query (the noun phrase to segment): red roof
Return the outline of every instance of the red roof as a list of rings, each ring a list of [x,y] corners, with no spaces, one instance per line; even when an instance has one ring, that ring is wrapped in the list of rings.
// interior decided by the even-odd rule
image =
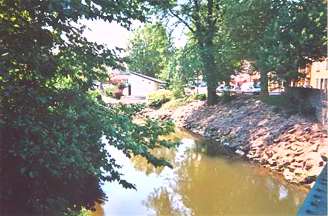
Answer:
[[[124,82],[128,80],[128,76],[126,75],[115,75],[110,78],[110,83],[116,84]]]

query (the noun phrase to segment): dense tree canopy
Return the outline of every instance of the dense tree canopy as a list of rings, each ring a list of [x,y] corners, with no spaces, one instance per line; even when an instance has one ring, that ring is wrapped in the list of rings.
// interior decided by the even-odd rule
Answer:
[[[180,21],[184,25],[188,28],[196,42],[199,50],[199,54],[202,62],[203,70],[203,74],[207,83],[208,104],[211,105],[216,103],[216,88],[218,79],[219,69],[216,64],[215,59],[215,55],[214,40],[215,36],[219,29],[219,23],[221,19],[222,4],[219,1],[211,0],[202,1],[198,0],[191,0],[183,2],[174,1],[170,4],[166,5],[166,9],[165,11],[169,16],[174,17]]]
[[[226,13],[227,4],[234,2],[211,0],[190,0],[188,1],[170,1],[169,3],[165,2],[161,4],[163,13],[169,17],[177,20],[181,24],[185,26],[188,30],[188,34],[190,35],[188,43],[191,43],[190,47],[198,46],[195,50],[201,62],[203,76],[207,84],[207,92],[208,98],[207,103],[210,105],[215,104],[217,99],[216,90],[218,81],[228,80],[231,74],[236,67],[238,67],[238,62],[240,62],[240,57],[238,54],[236,42],[231,39],[229,30],[227,28],[224,21],[224,16]]]
[[[327,41],[326,32],[327,20],[326,1],[318,0],[283,1],[277,0],[268,0],[258,1],[254,0],[246,1],[241,1],[237,4],[233,1],[228,0],[227,8],[227,12],[225,16],[225,22],[228,27],[234,41],[238,44],[244,58],[254,60],[255,64],[261,73],[262,85],[262,90],[267,91],[267,73],[271,71],[275,71],[279,77],[288,81],[292,74],[297,74],[298,67],[304,67],[306,63],[310,63],[323,57],[326,56],[326,49]]]
[[[198,47],[198,54],[202,63],[202,71],[208,84],[208,103],[212,105],[215,101],[215,89],[218,80],[226,80],[241,60],[247,59],[252,61],[261,73],[262,85],[262,90],[267,93],[267,73],[274,70],[281,79],[288,80],[292,74],[297,75],[298,68],[326,56],[326,46],[327,42],[326,31],[326,1],[320,0],[283,1],[279,0],[243,0],[239,1],[229,0],[218,1],[214,0],[191,0],[189,1],[179,1],[161,2],[161,12],[178,21],[188,29],[190,36],[188,43],[195,43]]]
[[[131,70],[153,76],[186,83],[202,72],[208,86],[208,104],[215,104],[217,81],[229,79],[231,73],[242,59],[251,59],[261,72],[262,88],[266,92],[267,75],[268,71],[275,71],[281,77],[288,80],[296,69],[326,55],[327,36],[326,1],[320,0],[239,0],[203,0],[171,1],[136,0],[114,1],[82,0],[0,0],[0,183],[1,215],[22,215],[60,215],[72,211],[77,211],[83,206],[91,208],[96,200],[105,198],[99,186],[103,181],[117,181],[127,188],[134,186],[125,181],[119,173],[119,167],[106,149],[103,138],[129,156],[140,155],[146,158],[154,165],[169,165],[167,162],[150,154],[150,149],[163,146],[170,147],[172,143],[158,142],[159,136],[172,131],[172,124],[146,120],[143,125],[138,125],[132,121],[132,114],[141,107],[110,107],[102,102],[98,93],[92,90],[94,81],[106,78],[105,66],[118,67],[121,60],[115,54],[115,50],[110,50],[103,46],[89,41],[82,36],[84,27],[79,24],[80,19],[101,19],[109,22],[115,21],[128,28],[132,19],[145,21],[147,13],[156,9],[188,28],[189,40],[184,48],[173,50],[171,40],[162,23],[146,24],[144,28],[137,30],[130,42],[128,65]]]
[[[165,78],[165,74],[167,70],[167,67],[171,57],[172,51],[171,39],[167,32],[165,28],[161,23],[157,22],[152,24],[147,24],[142,28],[136,30],[130,40],[129,48],[128,53],[128,68],[133,71],[137,72],[154,77]]]
[[[142,0],[108,1],[79,0],[75,1],[57,0],[0,0],[0,150],[0,191],[1,215],[62,215],[66,212],[78,211],[83,206],[91,208],[95,201],[104,198],[99,184],[104,181],[117,181],[125,187],[134,187],[120,176],[119,167],[106,149],[102,138],[106,138],[110,144],[120,149],[127,155],[141,155],[155,165],[169,165],[166,161],[156,158],[150,154],[149,149],[165,146],[170,147],[170,143],[157,141],[159,136],[167,133],[172,130],[172,125],[168,123],[161,124],[148,119],[142,126],[132,122],[132,115],[139,107],[109,107],[100,100],[98,94],[91,90],[93,81],[100,80],[106,76],[104,65],[115,67],[118,61],[113,50],[109,50],[104,46],[89,42],[82,36],[83,28],[78,23],[78,19],[102,19],[110,22],[114,20],[124,26],[129,26],[131,19],[145,20],[144,13],[151,4]]]

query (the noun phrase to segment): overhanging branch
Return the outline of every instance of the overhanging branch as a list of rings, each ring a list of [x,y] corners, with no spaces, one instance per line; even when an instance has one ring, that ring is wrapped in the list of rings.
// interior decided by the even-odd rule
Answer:
[[[175,17],[182,23],[192,32],[194,33],[195,31],[185,20],[176,13],[170,8],[169,7],[169,11],[172,15],[173,16]]]

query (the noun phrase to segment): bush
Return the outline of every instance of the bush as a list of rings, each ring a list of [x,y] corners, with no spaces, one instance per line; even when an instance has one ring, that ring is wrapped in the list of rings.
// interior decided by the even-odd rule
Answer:
[[[229,95],[231,94],[228,92],[224,92],[219,98],[219,100],[223,102],[223,103],[227,103],[233,100],[236,96]]]
[[[158,108],[163,104],[169,101],[174,97],[173,93],[169,90],[158,90],[158,91],[151,93],[147,96],[148,105],[152,107],[156,107]]]
[[[116,86],[112,85],[114,86],[107,87],[104,89],[105,95],[109,97],[113,97],[114,96],[114,92],[116,88]]]
[[[178,81],[177,81],[173,82],[173,83],[170,88],[172,91],[175,98],[183,98],[185,96],[184,87],[183,83]]]
[[[116,99],[120,99],[123,95],[123,90],[121,89],[117,89],[116,91],[115,89],[114,96]]]
[[[119,83],[117,87],[118,89],[122,90],[126,87],[124,83]]]
[[[174,109],[181,106],[185,105],[192,100],[189,99],[191,98],[177,98],[179,99],[174,99],[164,104],[163,105],[161,108],[162,109]]]
[[[279,112],[283,110],[287,112],[287,113],[291,115],[295,114],[299,112],[297,103],[293,101],[288,97],[285,95],[276,95],[272,96],[264,96],[260,97],[261,101],[262,101],[267,104],[274,107],[273,110],[275,112]]]
[[[206,94],[195,94],[193,97],[193,99],[198,100],[205,101],[207,97]]]

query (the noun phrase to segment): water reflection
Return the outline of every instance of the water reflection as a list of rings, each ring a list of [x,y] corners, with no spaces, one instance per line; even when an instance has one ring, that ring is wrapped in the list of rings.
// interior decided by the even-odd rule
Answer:
[[[115,183],[106,183],[103,187],[110,200],[102,205],[104,215],[265,215],[292,215],[296,213],[298,206],[305,196],[305,192],[296,188],[285,185],[273,178],[261,169],[248,163],[223,157],[211,157],[204,154],[201,142],[187,133],[180,132],[174,135],[182,138],[182,143],[176,150],[164,151],[156,150],[155,154],[163,156],[172,162],[174,169],[165,168],[155,168],[150,165],[142,158],[136,157],[131,160],[115,149],[108,148],[114,157],[118,159],[118,163],[123,165],[122,171],[126,179],[136,184],[137,191],[124,189]]]

